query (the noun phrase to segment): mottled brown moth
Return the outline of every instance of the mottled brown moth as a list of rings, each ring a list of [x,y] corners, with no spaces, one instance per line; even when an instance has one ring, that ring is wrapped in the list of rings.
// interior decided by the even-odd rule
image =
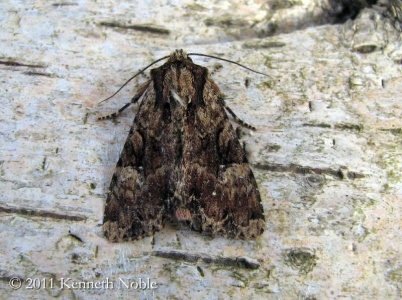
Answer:
[[[165,221],[170,219],[187,224],[194,230],[211,234],[218,234],[231,238],[249,239],[257,237],[264,231],[265,223],[260,194],[253,174],[239,141],[226,113],[225,109],[239,122],[234,113],[225,105],[222,94],[217,86],[209,76],[206,68],[193,63],[192,59],[182,50],[176,50],[170,54],[167,61],[162,66],[152,69],[150,79],[140,86],[131,103],[135,103],[141,98],[140,104],[112,178],[106,202],[103,224],[104,235],[112,242],[129,241],[152,235],[163,227]],[[127,108],[127,103],[118,113]]]

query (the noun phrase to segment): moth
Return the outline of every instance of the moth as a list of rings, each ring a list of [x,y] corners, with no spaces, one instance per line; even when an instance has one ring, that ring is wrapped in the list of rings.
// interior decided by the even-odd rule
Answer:
[[[131,103],[141,100],[138,110],[112,177],[106,202],[103,224],[103,232],[110,242],[130,241],[149,236],[162,229],[168,219],[188,225],[191,229],[213,235],[218,234],[229,238],[248,239],[257,237],[264,231],[265,223],[263,208],[257,184],[242,147],[226,113],[225,109],[237,120],[236,116],[225,104],[222,93],[210,77],[206,68],[193,63],[192,59],[182,50],[176,50],[166,57],[156,61],[169,58],[163,65],[150,71],[150,79],[140,86]],[[126,104],[120,112],[130,104]]]

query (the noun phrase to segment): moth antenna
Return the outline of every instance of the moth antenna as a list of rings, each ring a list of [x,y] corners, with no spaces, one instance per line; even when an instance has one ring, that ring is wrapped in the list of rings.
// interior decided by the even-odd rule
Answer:
[[[231,63],[237,65],[250,71],[258,74],[270,77],[272,80],[273,78],[273,77],[267,74],[260,72],[254,70],[234,61],[233,61],[219,57],[205,54],[197,53],[189,53],[186,55],[191,56],[189,55],[198,56],[202,56],[216,59]]]
[[[150,67],[155,64],[161,61],[170,57],[171,56],[166,56],[159,59],[158,59],[150,64],[144,68],[142,69],[126,81],[116,92],[107,98],[99,102],[98,105],[110,99],[116,95],[118,93],[132,80]]]

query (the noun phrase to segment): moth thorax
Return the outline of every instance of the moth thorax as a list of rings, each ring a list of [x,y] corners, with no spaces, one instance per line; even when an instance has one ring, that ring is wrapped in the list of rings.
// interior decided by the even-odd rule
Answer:
[[[180,97],[176,91],[172,89],[171,92],[171,94],[174,100],[181,106],[185,107],[188,101],[187,101],[181,97]]]

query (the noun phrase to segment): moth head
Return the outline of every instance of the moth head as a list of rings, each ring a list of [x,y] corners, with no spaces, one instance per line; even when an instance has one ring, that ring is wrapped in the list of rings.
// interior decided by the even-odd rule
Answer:
[[[176,49],[175,51],[170,54],[169,61],[171,62],[178,61],[182,61],[191,60],[188,56],[186,52],[181,49]]]

